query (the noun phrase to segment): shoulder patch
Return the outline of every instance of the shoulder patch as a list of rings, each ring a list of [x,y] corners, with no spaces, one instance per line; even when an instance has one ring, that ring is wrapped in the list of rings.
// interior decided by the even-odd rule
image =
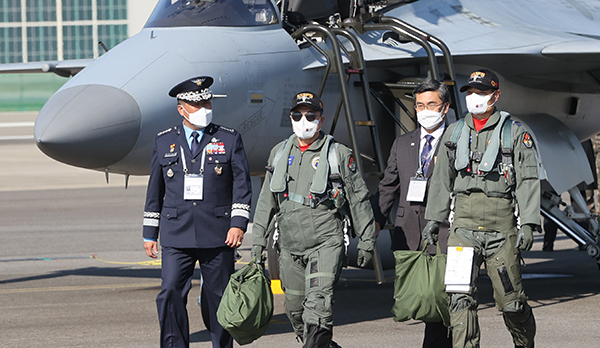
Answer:
[[[348,162],[348,168],[353,172],[357,171],[356,170],[356,163],[352,155],[351,155]]]
[[[235,130],[233,129],[222,126],[219,126],[219,129],[232,133],[235,133]]]
[[[173,127],[162,131],[157,134],[157,136],[160,136],[170,132],[174,129]]]
[[[533,142],[531,136],[526,132],[523,139],[523,143],[527,148],[531,148],[533,146]]]

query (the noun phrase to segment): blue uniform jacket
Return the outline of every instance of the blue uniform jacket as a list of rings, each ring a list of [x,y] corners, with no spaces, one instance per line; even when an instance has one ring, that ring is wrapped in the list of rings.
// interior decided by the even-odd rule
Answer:
[[[248,164],[240,134],[235,130],[211,123],[205,129],[196,153],[191,154],[182,125],[161,132],[155,137],[152,155],[151,168],[144,214],[143,237],[157,240],[160,232],[160,245],[179,248],[213,248],[225,246],[225,241],[230,227],[238,227],[245,230],[249,219],[251,198],[251,185]],[[199,174],[201,166],[202,151],[206,151],[204,171],[203,200],[184,200],[184,174],[182,162],[181,149],[183,149],[189,174]]]

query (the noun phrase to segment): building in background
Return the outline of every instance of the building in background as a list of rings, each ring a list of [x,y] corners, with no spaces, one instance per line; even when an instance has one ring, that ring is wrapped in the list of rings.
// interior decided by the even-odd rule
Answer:
[[[141,30],[158,0],[0,0],[0,64],[97,58],[103,54],[104,50],[98,42],[102,42],[106,48],[110,49]],[[0,111],[31,110],[39,110],[45,102],[67,79],[51,74],[17,74],[13,75],[0,75]]]

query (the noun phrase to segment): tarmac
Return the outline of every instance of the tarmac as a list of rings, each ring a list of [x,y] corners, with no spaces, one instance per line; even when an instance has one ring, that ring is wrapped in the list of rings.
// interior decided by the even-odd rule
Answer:
[[[48,158],[37,149],[32,136],[35,113],[0,113],[0,242],[0,347],[159,347],[159,331],[155,300],[160,287],[160,264],[148,258],[142,248],[141,228],[147,177],[132,177],[126,190],[123,176],[111,175],[107,185],[104,173],[67,166]],[[532,251],[524,253],[524,285],[536,318],[537,325],[536,348],[600,348],[600,283],[600,272],[595,261],[577,248],[575,242],[559,232],[554,252],[541,251],[542,234],[538,234]],[[377,285],[373,271],[347,268],[335,288],[334,302],[334,340],[344,348],[363,347],[421,347],[424,324],[417,321],[395,322],[390,311],[393,304],[393,271],[384,271],[388,282]],[[479,316],[482,348],[513,347],[510,335],[504,326],[501,314],[494,307],[489,278],[483,277],[480,285]],[[266,335],[246,347],[300,347],[285,315],[282,295],[275,295],[275,313]],[[199,293],[199,270],[187,303],[190,319],[191,347],[211,347],[209,333],[203,325],[197,301]],[[249,230],[240,251],[243,256],[237,267],[250,260],[251,234]]]

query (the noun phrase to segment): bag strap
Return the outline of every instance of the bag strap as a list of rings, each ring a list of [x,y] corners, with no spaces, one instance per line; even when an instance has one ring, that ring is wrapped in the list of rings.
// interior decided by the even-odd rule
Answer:
[[[237,281],[242,282],[247,276],[254,268],[258,268],[264,275],[264,263],[266,259],[266,255],[260,255],[252,258],[246,266],[245,266],[236,273],[234,274]],[[257,257],[261,257],[262,262],[257,262]]]
[[[427,252],[427,249],[428,243],[426,239],[423,240],[423,245],[421,249],[422,252],[425,253]],[[436,255],[442,254],[441,253],[440,245],[439,241],[436,244]]]

